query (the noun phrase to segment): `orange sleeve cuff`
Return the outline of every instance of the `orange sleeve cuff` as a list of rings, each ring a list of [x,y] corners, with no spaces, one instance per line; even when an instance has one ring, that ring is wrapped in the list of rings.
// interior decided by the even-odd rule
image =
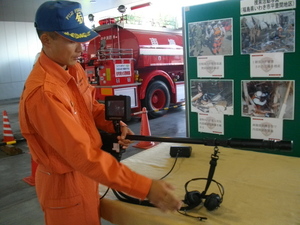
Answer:
[[[137,174],[136,181],[133,186],[131,191],[128,194],[136,197],[142,200],[144,200],[147,196],[150,190],[152,183],[152,179],[149,178],[139,174]]]

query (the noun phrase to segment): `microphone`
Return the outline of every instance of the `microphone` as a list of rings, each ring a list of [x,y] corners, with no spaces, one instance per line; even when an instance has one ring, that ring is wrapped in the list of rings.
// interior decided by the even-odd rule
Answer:
[[[230,147],[235,148],[249,148],[260,149],[283,150],[288,151],[292,149],[293,145],[293,141],[271,141],[256,139],[243,139],[233,138],[228,140],[229,144]]]

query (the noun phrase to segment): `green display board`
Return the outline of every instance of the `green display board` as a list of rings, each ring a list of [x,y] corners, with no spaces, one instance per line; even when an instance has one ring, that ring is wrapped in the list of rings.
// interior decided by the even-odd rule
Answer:
[[[300,111],[299,107],[300,57],[299,28],[297,28],[299,17],[296,6],[289,8],[279,8],[279,10],[268,10],[252,13],[241,13],[241,4],[241,0],[227,0],[222,1],[186,7],[183,8],[183,20],[185,48],[184,52],[185,56],[187,127],[188,137],[195,138],[222,139],[239,138],[254,139],[260,132],[264,134],[261,139],[266,139],[269,135],[269,140],[279,140],[274,133],[279,133],[284,141],[293,141],[293,148],[290,152],[265,150],[264,152],[300,157]],[[202,119],[209,121],[209,115],[215,115],[222,118],[223,131],[207,132],[210,128],[200,126]],[[209,32],[213,27],[221,24],[226,33],[218,47],[217,40],[211,38],[210,33],[218,35],[216,30]],[[273,60],[269,61],[266,53],[272,53],[272,57],[279,56],[278,62]],[[268,73],[269,66],[277,69],[275,74]],[[216,57],[217,61],[210,62],[206,61],[205,56],[212,58]],[[269,128],[266,121],[262,125],[259,120],[268,121],[274,119]],[[255,71],[263,67],[262,76]],[[253,7],[258,7],[258,1],[253,1]],[[220,122],[218,119],[214,118],[214,126]],[[214,74],[211,70],[220,70],[222,72]],[[199,91],[201,98],[195,98]],[[256,103],[258,96],[260,101]],[[275,3],[280,1],[269,1]],[[205,62],[202,67],[201,62]],[[263,104],[266,100],[268,104]]]

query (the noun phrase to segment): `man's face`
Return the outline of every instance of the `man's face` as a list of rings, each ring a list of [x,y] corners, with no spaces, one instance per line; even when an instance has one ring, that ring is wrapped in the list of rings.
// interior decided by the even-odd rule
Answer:
[[[57,36],[54,38],[49,37],[49,44],[45,50],[46,55],[54,61],[63,67],[68,66],[74,65],[77,61],[81,54],[82,50],[81,43],[74,42],[67,39],[59,35],[55,35]]]

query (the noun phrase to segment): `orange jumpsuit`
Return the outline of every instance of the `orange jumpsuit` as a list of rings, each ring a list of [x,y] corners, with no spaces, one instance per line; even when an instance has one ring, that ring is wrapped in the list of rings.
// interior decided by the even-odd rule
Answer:
[[[27,80],[20,100],[19,117],[21,131],[28,144],[32,157],[38,164],[36,172],[36,190],[38,198],[45,215],[46,225],[100,225],[98,183],[105,185],[141,199],[146,198],[152,182],[150,179],[138,174],[119,162],[108,153],[101,150],[102,141],[97,128],[109,132],[115,132],[112,122],[105,120],[104,105],[97,102],[93,97],[94,89],[88,82],[85,74],[80,64],[72,66],[65,70],[49,58],[42,52],[39,58]]]

